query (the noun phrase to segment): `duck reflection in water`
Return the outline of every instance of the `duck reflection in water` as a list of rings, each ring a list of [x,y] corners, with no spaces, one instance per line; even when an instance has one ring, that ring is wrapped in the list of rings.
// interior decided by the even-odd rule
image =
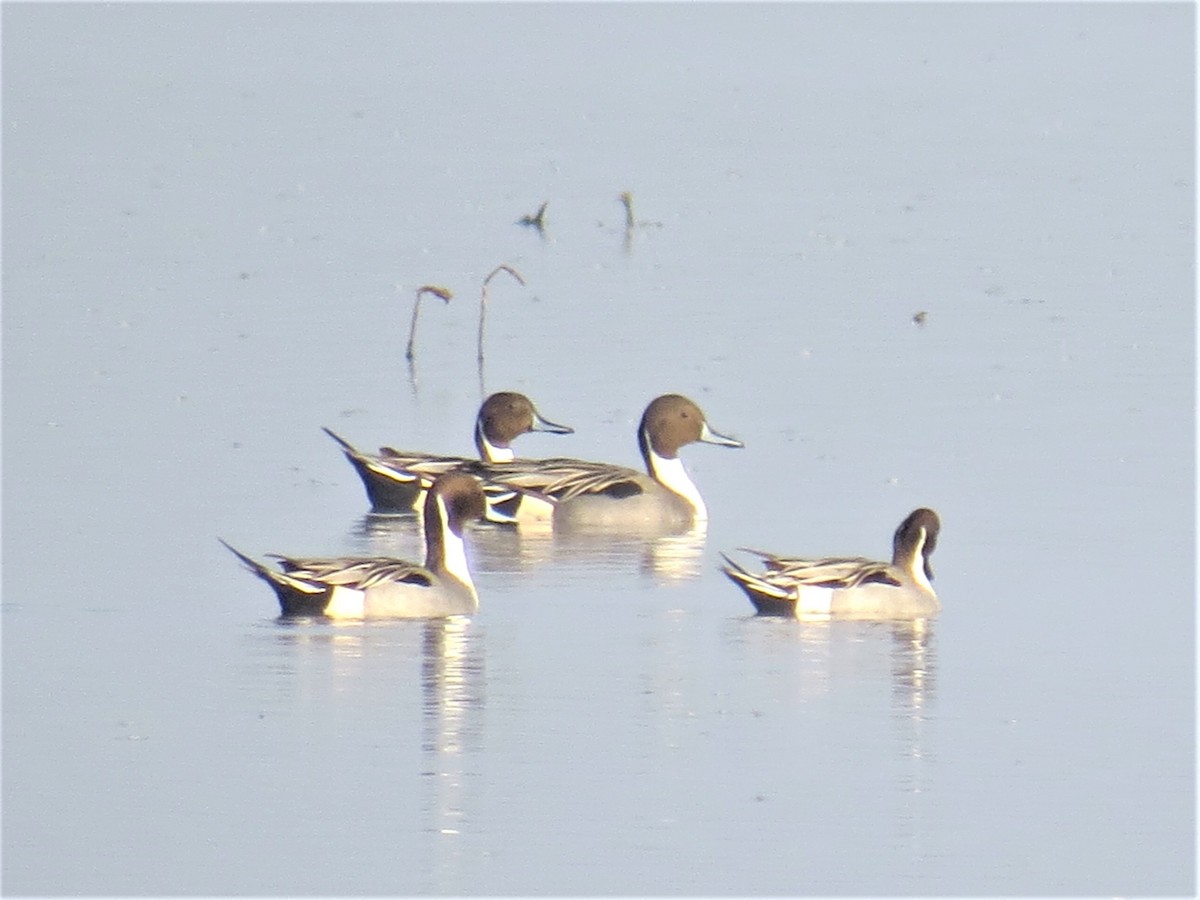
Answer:
[[[567,565],[586,573],[620,573],[636,570],[659,585],[696,580],[705,572],[706,524],[700,523],[681,533],[616,535],[610,530],[565,530],[517,528],[504,524],[477,522],[470,525],[473,569],[478,576],[523,574],[550,564]],[[369,555],[389,555],[412,556],[420,553],[419,525],[412,517],[370,513],[356,521],[348,533],[357,551]]]
[[[429,847],[425,856],[429,882],[440,891],[456,893],[457,875],[461,868],[460,854],[466,851],[454,837],[468,831],[472,815],[479,805],[478,791],[482,784],[480,760],[484,746],[486,676],[481,626],[466,618],[431,619],[423,624],[421,673],[422,723],[421,805]]]
[[[799,648],[801,655],[798,662],[801,676],[797,683],[800,701],[828,695],[836,689],[839,679],[868,677],[878,671],[886,659],[888,679],[891,685],[893,716],[925,719],[936,692],[937,660],[935,618],[878,621],[828,618],[793,619],[749,614],[731,620],[730,641],[755,645],[755,652],[783,653],[792,659]]]

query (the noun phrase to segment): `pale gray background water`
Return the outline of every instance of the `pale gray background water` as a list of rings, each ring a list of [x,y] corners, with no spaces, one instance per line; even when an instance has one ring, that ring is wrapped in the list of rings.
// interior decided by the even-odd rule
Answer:
[[[1195,889],[1194,666],[1194,10],[1190,5],[78,6],[3,6],[4,295],[3,876],[7,893],[1190,893]],[[746,449],[690,448],[685,457],[713,513],[707,542],[572,544],[480,531],[473,542],[483,609],[469,623],[278,624],[273,597],[216,544],[218,534],[254,553],[418,552],[411,522],[368,520],[359,482],[319,425],[363,444],[465,452],[480,392],[473,345],[479,280],[502,261],[529,280],[493,284],[485,387],[523,389],[574,437],[530,436],[522,451],[637,463],[632,427],[655,393],[685,392]],[[894,525],[917,504],[937,507],[946,522],[935,564],[945,612],[926,628],[753,619],[746,599],[715,571],[718,551],[749,544],[797,553],[886,554]],[[455,290],[454,302],[424,309],[413,388],[402,354],[413,289],[429,281]],[[624,247],[617,192],[629,189],[647,225]],[[549,199],[547,240],[513,222]]]

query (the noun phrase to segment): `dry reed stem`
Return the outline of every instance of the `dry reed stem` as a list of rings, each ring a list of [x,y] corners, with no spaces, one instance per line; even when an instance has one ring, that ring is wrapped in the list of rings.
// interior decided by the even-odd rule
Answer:
[[[483,281],[481,292],[481,299],[478,336],[478,360],[482,366],[484,355],[484,330],[488,293],[488,285],[495,276],[501,272],[506,272],[514,278],[520,285],[525,286],[526,282],[522,275],[509,265],[501,264],[492,270]]]
[[[448,303],[453,295],[449,289],[433,285],[423,285],[416,290],[410,329],[410,333],[406,350],[406,358],[411,361],[414,357],[414,344],[421,298],[426,293],[433,295]]]

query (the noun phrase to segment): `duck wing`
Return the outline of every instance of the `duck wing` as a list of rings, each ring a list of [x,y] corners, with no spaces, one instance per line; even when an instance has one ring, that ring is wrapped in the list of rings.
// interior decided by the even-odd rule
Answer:
[[[337,558],[302,558],[273,555],[285,573],[301,580],[362,590],[388,583],[397,583],[431,585],[434,581],[434,574],[422,565],[390,557],[358,558],[347,557]]]
[[[843,589],[873,583],[900,586],[902,581],[900,572],[890,563],[860,557],[820,558],[807,558],[783,556],[752,549],[744,551],[759,557],[767,570],[762,577],[777,584],[786,584]]]
[[[497,465],[473,463],[465,469],[478,475],[488,484],[499,488],[537,494],[559,503],[584,495],[604,494],[618,499],[643,493],[646,476],[637,470],[608,464],[561,458],[550,458],[538,460],[515,460]]]

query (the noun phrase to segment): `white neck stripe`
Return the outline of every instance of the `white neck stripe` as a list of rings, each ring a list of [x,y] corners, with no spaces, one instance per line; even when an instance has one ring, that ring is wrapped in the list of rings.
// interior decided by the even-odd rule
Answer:
[[[436,498],[442,542],[440,563],[445,572],[466,586],[474,596],[475,590],[467,564],[464,540],[452,531],[449,525],[448,512],[443,499],[439,494]]]
[[[922,527],[915,547],[911,564],[911,573],[915,583],[923,589],[932,593],[933,589],[926,575],[925,566],[924,549],[927,537],[926,529]]]
[[[707,521],[707,509],[699,491],[688,475],[679,456],[669,460],[657,454],[652,445],[648,445],[651,471],[656,480],[665,487],[685,499],[693,507],[693,517],[696,522]]]
[[[483,458],[488,462],[508,462],[514,460],[514,453],[511,447],[498,447],[490,441],[481,425],[477,424],[476,432]]]

